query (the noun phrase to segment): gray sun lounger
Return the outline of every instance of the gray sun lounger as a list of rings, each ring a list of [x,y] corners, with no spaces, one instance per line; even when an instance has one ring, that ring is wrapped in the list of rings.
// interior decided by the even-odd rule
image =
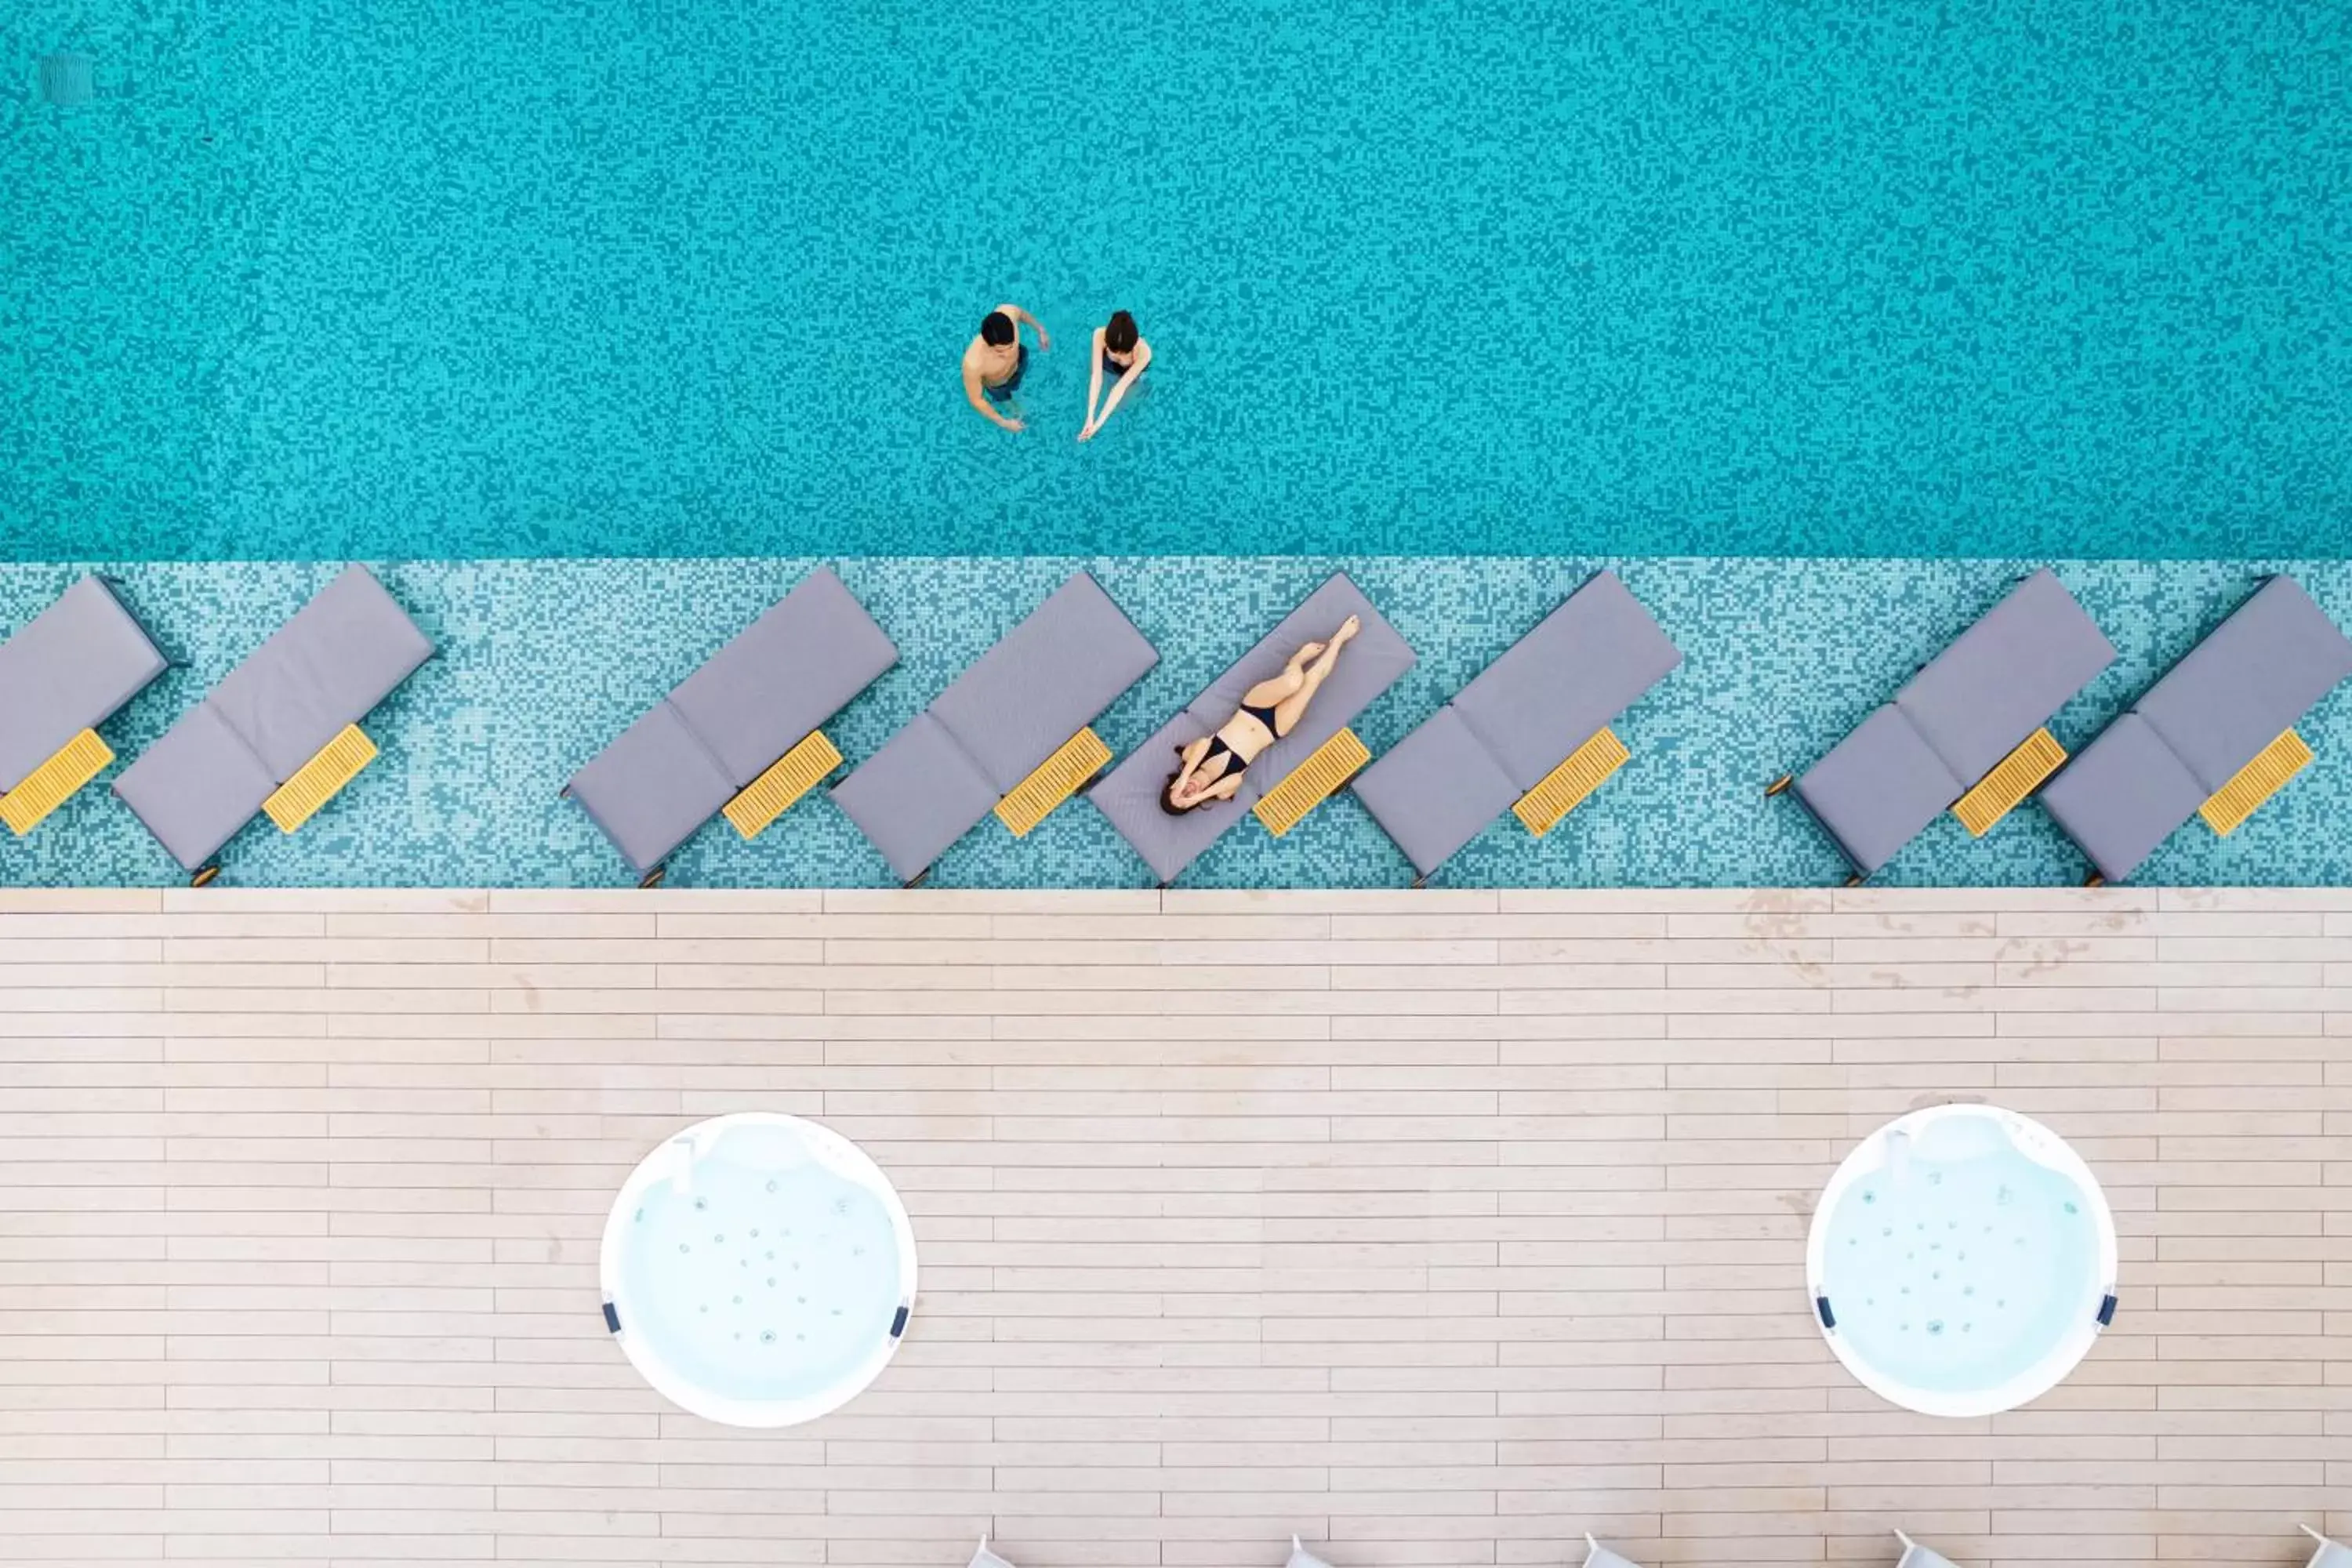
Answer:
[[[2054,575],[2044,568],[2021,582],[1811,768],[1793,779],[1795,795],[1826,831],[1861,881],[1879,869],[1948,807],[1979,837],[2046,779],[2065,755],[2045,727],[2050,719],[2115,659],[2116,649]],[[1767,793],[1778,794],[1792,782],[1784,777]]]
[[[357,724],[434,653],[432,644],[371,573],[355,564],[340,574],[140,756],[115,782],[114,792],[200,886],[217,873],[211,858],[255,815],[266,809],[284,832],[293,831],[376,754]]]
[[[1158,662],[1158,653],[1089,574],[1080,571],[1069,578],[876,753],[835,787],[832,797],[879,849],[902,883],[918,883],[946,849],[994,809],[1015,836],[1024,835],[1110,758],[1089,726],[1108,706]]]
[[[100,578],[84,577],[0,647],[0,818],[20,837],[113,760],[95,730],[166,669],[168,663],[139,624]]]
[[[896,646],[832,570],[815,570],[687,678],[577,772],[561,792],[580,805],[648,887],[660,881],[665,860],[690,836],[721,811],[749,840],[839,764],[840,755],[819,728],[898,660]]]
[[[1353,783],[1354,793],[1425,879],[1515,802],[1531,833],[1546,833],[1629,754],[1607,726],[1681,663],[1681,654],[1614,573],[1603,571],[1586,583]]]
[[[2352,644],[2292,577],[2274,575],[2108,728],[2042,791],[2042,804],[2062,828],[2083,848],[2105,880],[2120,882],[2192,815],[2203,814],[2217,832],[2229,833],[2313,756],[2291,727],[2352,671]]]
[[[1163,885],[1171,882],[1244,814],[1255,811],[1272,832],[1284,832],[1360,767],[1367,755],[1347,727],[1415,664],[1412,648],[1343,573],[1328,579],[1242,658],[1089,791],[1087,797],[1147,862]],[[1160,798],[1181,746],[1210,733],[1233,717],[1244,691],[1279,671],[1302,644],[1327,638],[1352,613],[1362,624],[1296,729],[1251,763],[1235,798],[1171,816]]]

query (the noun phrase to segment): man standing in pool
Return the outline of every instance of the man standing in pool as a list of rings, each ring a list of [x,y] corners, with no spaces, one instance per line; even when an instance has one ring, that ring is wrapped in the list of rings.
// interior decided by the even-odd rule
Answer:
[[[982,416],[1005,429],[1018,431],[1025,426],[1016,403],[1012,416],[999,411],[997,404],[1010,404],[1025,371],[1028,349],[1020,340],[1019,327],[1024,323],[1035,331],[1039,352],[1050,350],[1050,337],[1037,319],[1016,305],[1005,302],[988,314],[963,354],[961,369],[966,400]]]

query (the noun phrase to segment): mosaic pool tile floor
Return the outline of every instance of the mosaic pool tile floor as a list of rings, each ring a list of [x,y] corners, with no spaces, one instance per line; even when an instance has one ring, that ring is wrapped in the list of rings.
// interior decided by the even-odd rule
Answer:
[[[1763,784],[1815,758],[2034,564],[1995,561],[1132,558],[863,560],[832,562],[898,644],[901,661],[827,728],[852,764],[871,752],[1074,568],[1087,567],[1161,652],[1161,663],[1096,726],[1122,755],[1183,704],[1334,568],[1349,572],[1412,645],[1421,662],[1355,726],[1376,753],[1396,742],[1601,564],[1613,564],[1685,653],[1685,665],[1619,724],[1633,760],[1546,838],[1533,840],[1507,815],[1446,866],[1438,886],[1815,886],[1843,879],[1838,857],[1796,805],[1761,798]],[[626,886],[626,868],[583,815],[556,793],[577,766],[815,563],[803,559],[395,563],[377,569],[442,650],[367,723],[385,754],[296,837],[252,825],[225,852],[230,881],[291,886]],[[2352,626],[2352,563],[2058,563],[2057,571],[2118,647],[2120,659],[2054,721],[2060,741],[2076,749],[2241,600],[2265,571],[2291,569],[2339,623]],[[334,565],[230,563],[117,565],[125,596],[171,654],[184,661],[105,728],[127,762],[332,574]],[[2195,823],[2175,834],[2136,879],[2147,884],[2352,884],[2352,692],[2338,690],[2300,727],[2319,760],[2227,840]],[[1183,886],[1402,887],[1411,868],[1350,796],[1339,795],[1279,842],[1244,821],[1186,874]],[[714,821],[671,860],[680,886],[890,886],[884,861],[827,798],[811,795],[751,845]],[[1139,887],[1150,873],[1091,806],[1073,801],[1020,842],[988,819],[941,859],[932,881],[941,887]],[[178,871],[100,781],[23,840],[0,839],[0,884],[171,885]],[[1895,885],[2073,885],[2087,868],[2036,806],[2026,805],[1977,842],[1947,816],[1879,877]],[[14,630],[63,588],[80,567],[0,564],[0,630]]]

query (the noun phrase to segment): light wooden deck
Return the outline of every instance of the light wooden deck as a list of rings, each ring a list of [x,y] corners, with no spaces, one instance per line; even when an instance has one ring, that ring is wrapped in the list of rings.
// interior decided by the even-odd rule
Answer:
[[[961,1565],[983,1526],[1023,1568],[1276,1564],[1295,1529],[1345,1567],[1564,1563],[1587,1528],[1653,1563],[1887,1563],[1896,1521],[1969,1564],[2300,1563],[2296,1520],[2352,1531],[2352,891],[1556,895],[303,894],[0,892],[0,1560],[162,1559],[289,1565],[432,1563]],[[601,1331],[593,1250],[611,1190],[648,1145],[688,1119],[755,1105],[824,1117],[883,1162],[917,1216],[925,1288],[906,1350],[877,1388],[821,1425],[765,1437],[713,1428],[663,1406]],[[1885,1408],[1842,1373],[1806,1318],[1801,1250],[1811,1197],[1853,1139],[1905,1109],[1954,1096],[1992,1098],[2052,1122],[2098,1168],[2124,1233],[2123,1311],[2084,1367],[2037,1406],[1990,1421],[1940,1424]]]

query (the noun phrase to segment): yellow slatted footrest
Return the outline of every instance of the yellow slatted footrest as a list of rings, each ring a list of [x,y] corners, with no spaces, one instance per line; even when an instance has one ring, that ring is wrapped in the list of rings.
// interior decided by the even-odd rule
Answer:
[[[2067,759],[2067,752],[2045,727],[2038,729],[1965,794],[1950,809],[1973,837],[1981,837],[2053,773]]]
[[[722,807],[724,815],[744,840],[751,840],[841,763],[843,755],[820,730],[811,732]]]
[[[0,817],[17,837],[26,835],[114,760],[114,754],[94,731],[85,729],[24,778],[15,789],[0,798]]]
[[[2315,753],[2295,731],[2290,729],[2269,745],[2200,807],[2200,814],[2217,835],[2226,836],[2239,826],[2297,773],[2315,760]]]
[[[996,816],[1015,837],[1024,837],[1112,758],[1110,750],[1089,727],[1081,730],[999,802],[994,809]]]
[[[1542,837],[1591,794],[1630,758],[1630,752],[1610,728],[1604,727],[1586,741],[1514,805],[1513,810],[1532,836]]]
[[[1279,838],[1287,833],[1370,761],[1370,752],[1351,730],[1342,729],[1308,756],[1257,802],[1253,811],[1270,834]]]
[[[265,801],[262,808],[284,834],[293,834],[379,754],[376,747],[356,724],[348,725]]]

